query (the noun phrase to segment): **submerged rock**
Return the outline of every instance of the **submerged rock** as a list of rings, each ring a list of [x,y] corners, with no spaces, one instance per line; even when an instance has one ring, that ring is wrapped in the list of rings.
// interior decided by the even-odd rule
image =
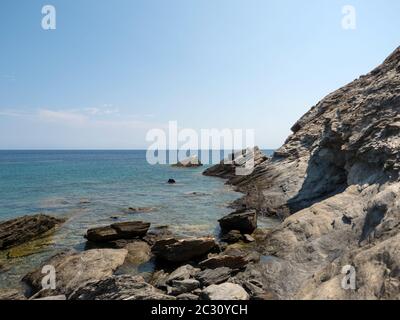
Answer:
[[[202,295],[203,300],[249,300],[249,296],[245,290],[240,285],[232,283],[227,282],[222,284],[209,286],[203,290]]]
[[[232,230],[238,230],[244,234],[251,234],[257,227],[257,214],[255,210],[242,210],[230,214],[224,217],[219,220],[220,225],[223,232],[228,232]]]
[[[122,275],[120,276],[113,276],[100,280],[88,283],[85,284],[78,288],[69,296],[69,300],[175,300],[176,298],[165,294],[151,285],[145,282],[143,278],[139,276]]]
[[[88,230],[86,235],[86,239],[93,242],[107,242],[122,239],[131,239],[140,238],[145,236],[150,226],[150,223],[139,221],[128,222],[116,223],[109,226],[93,228]]]
[[[56,218],[41,214],[37,214],[39,215],[26,216],[3,222],[0,223],[0,250],[6,249],[23,244],[29,241],[36,239],[53,230],[57,226],[63,223],[65,220],[58,218]]]
[[[79,253],[73,252],[62,253],[53,257],[42,265],[54,267],[56,274],[56,288],[53,290],[45,290],[41,296],[51,296],[64,294],[68,296],[74,290],[83,284],[92,281],[103,279],[111,276],[115,270],[123,264],[128,253],[126,249],[95,249]],[[24,276],[22,281],[28,285],[31,289],[33,294],[42,290],[42,279],[46,275],[42,273],[42,267]]]
[[[241,241],[243,238],[243,236],[239,230],[232,230],[227,233],[222,235],[221,237],[221,241],[231,244]]]
[[[174,238],[169,238],[171,239],[160,240],[156,242],[152,248],[152,252],[157,258],[171,262],[185,262],[195,258],[200,258],[208,253],[217,246],[214,238],[192,238],[188,239],[178,240]]]

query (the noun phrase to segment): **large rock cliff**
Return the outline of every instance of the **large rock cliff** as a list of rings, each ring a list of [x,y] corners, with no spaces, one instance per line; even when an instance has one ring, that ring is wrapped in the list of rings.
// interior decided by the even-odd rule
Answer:
[[[376,69],[329,95],[310,110],[292,127],[293,133],[281,148],[276,151],[272,158],[260,163],[251,175],[230,180],[238,189],[246,194],[240,201],[249,208],[255,208],[261,213],[282,218],[282,224],[267,235],[263,249],[265,255],[271,256],[267,263],[252,267],[248,272],[252,274],[259,272],[265,286],[281,298],[391,299],[400,297],[400,184],[399,180],[400,156],[400,47]],[[356,271],[356,290],[344,290],[342,286],[343,275],[341,270],[346,266],[353,266]]]

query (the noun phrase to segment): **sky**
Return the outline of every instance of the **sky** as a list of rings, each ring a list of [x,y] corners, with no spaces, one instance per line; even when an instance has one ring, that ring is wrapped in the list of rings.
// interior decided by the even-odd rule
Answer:
[[[45,0],[0,0],[0,149],[145,149],[149,144],[145,138],[148,131],[155,128],[166,130],[169,121],[177,121],[179,128],[206,129],[254,129],[256,144],[263,148],[273,149],[282,145],[295,121],[326,95],[369,71],[382,62],[400,43],[400,1],[396,0],[115,0]],[[42,29],[43,5],[53,5],[56,10],[56,30]],[[345,29],[342,24],[343,14],[342,10],[345,5],[352,5],[356,11],[355,29]]]

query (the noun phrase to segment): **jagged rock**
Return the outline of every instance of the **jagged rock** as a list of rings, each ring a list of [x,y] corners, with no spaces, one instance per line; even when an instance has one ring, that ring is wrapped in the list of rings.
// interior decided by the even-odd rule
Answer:
[[[184,293],[188,293],[200,287],[200,282],[194,279],[186,279],[184,280],[173,280],[170,287],[168,287],[167,292],[170,295],[176,296]]]
[[[265,236],[265,243],[259,247],[269,259],[247,267],[245,273],[255,272],[279,299],[399,299],[399,256],[400,208],[399,200],[400,188],[399,178],[400,158],[400,47],[377,68],[340,89],[330,94],[303,116],[292,128],[293,133],[271,158],[257,166],[250,175],[229,180],[237,190],[247,195],[236,204],[255,209],[259,212],[285,219],[283,223]],[[345,265],[354,265],[357,271],[357,290],[343,290],[340,283],[344,276],[341,271]]]
[[[49,232],[59,225],[65,221],[63,219],[51,217],[43,214],[37,215],[20,217],[15,219],[3,222],[0,223],[0,250],[2,250],[17,246],[30,241],[38,238]]]
[[[179,280],[186,280],[194,277],[202,270],[198,268],[194,268],[193,266],[189,265],[185,265],[180,267],[171,273],[166,279],[166,283],[170,284],[174,281]]]
[[[207,259],[200,262],[199,265],[202,268],[211,269],[215,269],[225,267],[232,269],[242,269],[251,262],[255,262],[259,260],[259,255],[255,253],[249,253],[238,250],[232,249],[234,250],[227,250],[220,254],[211,256]]]
[[[62,253],[55,256],[42,265],[53,266],[56,273],[56,289],[52,290],[46,290],[41,297],[45,296],[64,295],[68,296],[74,290],[86,282],[98,280],[110,277],[117,268],[123,264],[128,253],[126,249],[95,249],[79,253],[73,252]],[[31,289],[33,294],[42,290],[42,280],[45,275],[42,272],[42,267],[24,276],[22,281],[28,285]]]
[[[174,238],[170,239],[160,240],[156,242],[152,248],[153,254],[158,258],[172,262],[181,262],[190,261],[191,259],[198,258],[203,256],[209,252],[216,246],[215,238],[198,238],[178,240]]]
[[[257,214],[255,210],[242,210],[230,214],[224,217],[219,220],[220,225],[223,232],[228,232],[232,230],[239,230],[242,234],[251,233],[257,228]]]
[[[197,156],[192,156],[180,161],[179,161],[175,164],[172,166],[177,167],[188,168],[195,167],[199,167],[203,165]]]
[[[203,290],[202,295],[203,300],[249,300],[249,296],[245,290],[240,285],[227,282],[222,284],[209,286]]]
[[[205,170],[203,174],[207,176],[215,176],[227,179],[229,179],[230,183],[241,177],[244,174],[248,174],[252,172],[255,168],[268,159],[268,157],[261,152],[258,147],[246,149],[230,154],[227,158],[223,159],[220,163]]]
[[[107,242],[122,239],[131,239],[140,238],[145,236],[150,226],[150,223],[139,221],[128,222],[116,223],[109,226],[93,228],[88,230],[86,235],[86,239],[93,242]]]
[[[120,276],[113,276],[97,281],[87,283],[77,289],[69,296],[69,300],[174,300],[176,298],[165,294],[151,285],[145,282],[143,278],[139,276],[122,275]]]
[[[223,234],[221,237],[221,241],[231,244],[241,241],[244,238],[239,230],[232,230],[227,233]]]
[[[204,286],[208,286],[214,284],[219,284],[228,280],[232,274],[233,270],[227,267],[219,267],[221,268],[211,269],[206,269],[200,272],[196,275],[196,279],[199,280],[203,287]]]

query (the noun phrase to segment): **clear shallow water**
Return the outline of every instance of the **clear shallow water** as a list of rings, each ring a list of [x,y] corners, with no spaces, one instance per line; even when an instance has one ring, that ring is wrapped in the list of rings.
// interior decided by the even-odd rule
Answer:
[[[54,234],[49,244],[38,253],[18,258],[8,259],[0,254],[0,265],[3,264],[3,272],[0,271],[0,288],[14,286],[24,274],[58,251],[72,248],[82,250],[85,243],[83,236],[88,228],[101,225],[106,225],[118,221],[141,220],[151,222],[153,227],[168,225],[175,234],[186,236],[216,235],[219,231],[217,220],[232,211],[225,206],[242,195],[233,191],[231,187],[224,185],[224,180],[203,176],[202,172],[206,167],[187,169],[174,168],[167,165],[150,166],[145,159],[145,151],[0,151],[0,221],[24,215],[40,213],[69,218],[67,222]],[[154,207],[155,211],[144,213],[130,214],[125,211],[130,207]],[[174,185],[165,184],[169,178],[175,179],[178,183]],[[267,219],[260,224],[269,224]]]

